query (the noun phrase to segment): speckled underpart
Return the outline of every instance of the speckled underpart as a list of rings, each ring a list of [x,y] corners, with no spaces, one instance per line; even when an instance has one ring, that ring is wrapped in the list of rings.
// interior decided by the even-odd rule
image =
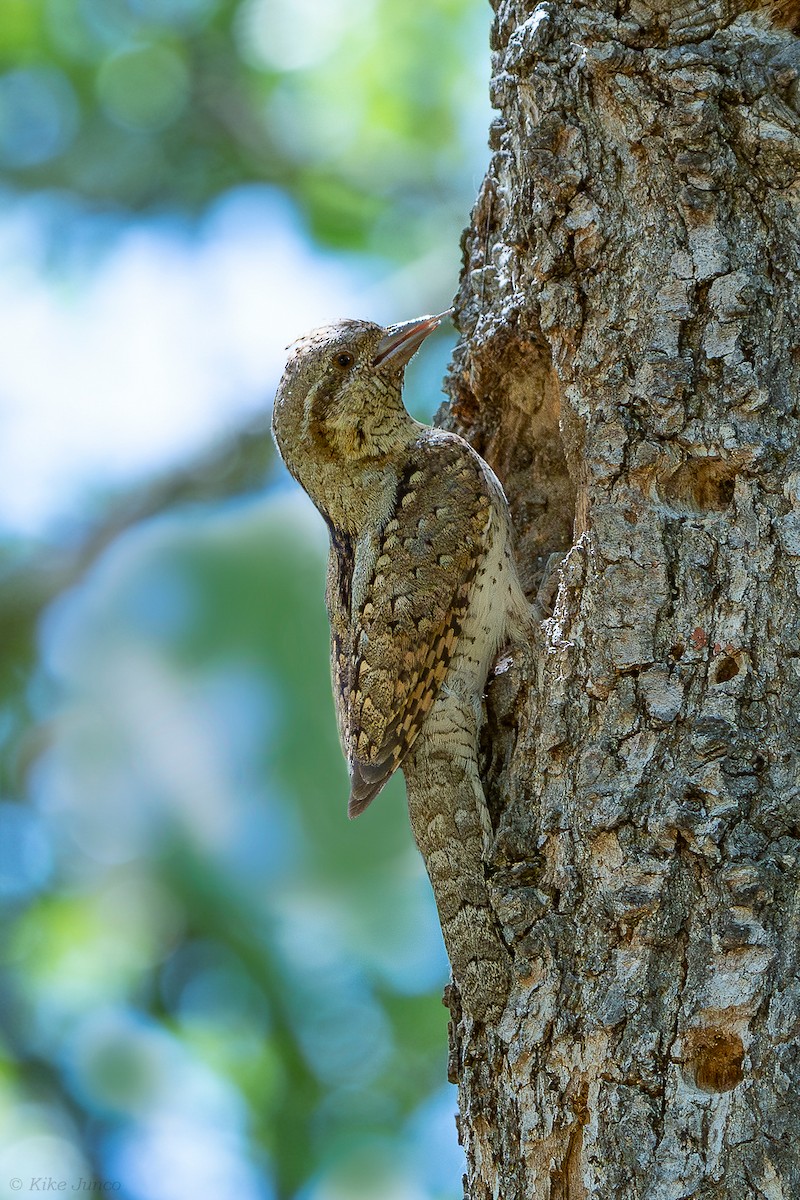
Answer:
[[[425,318],[386,330],[366,322],[347,321],[314,332],[296,343],[277,396],[273,426],[278,445],[287,465],[326,518],[331,540],[327,590],[333,686],[340,737],[351,775],[350,816],[362,813],[400,765],[406,776],[411,824],[435,893],[445,939],[464,1010],[480,1021],[497,1015],[507,996],[510,971],[485,875],[483,855],[492,833],[477,766],[477,736],[487,672],[500,646],[527,631],[530,620],[511,551],[510,521],[502,487],[488,466],[463,438],[414,422],[401,403],[404,364],[439,319]]]

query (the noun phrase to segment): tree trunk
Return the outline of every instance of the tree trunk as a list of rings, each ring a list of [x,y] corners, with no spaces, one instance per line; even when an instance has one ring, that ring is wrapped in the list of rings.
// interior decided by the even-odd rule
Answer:
[[[778,3],[770,13],[743,12],[743,1],[499,0],[494,28],[492,161],[467,233],[458,313],[464,338],[451,372],[446,424],[467,436],[500,474],[513,510],[522,578],[533,596],[552,552],[560,552],[551,612],[531,653],[502,660],[488,689],[483,771],[497,838],[488,871],[517,977],[507,1009],[495,1028],[466,1019],[451,986],[452,1068],[458,1081],[470,1200],[680,1200],[685,1197],[787,1200],[800,1196],[798,861],[800,854],[800,219],[800,43],[790,30],[799,6]]]

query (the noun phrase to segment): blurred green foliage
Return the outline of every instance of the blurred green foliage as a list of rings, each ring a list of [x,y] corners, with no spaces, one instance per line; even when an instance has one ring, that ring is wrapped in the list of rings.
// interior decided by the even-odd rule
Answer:
[[[482,144],[485,65],[475,62],[476,29],[488,20],[474,0],[429,0],[424,6],[401,5],[389,0],[94,0],[4,0],[0,31],[0,168],[18,187],[66,189],[100,204],[136,210],[166,205],[196,212],[226,188],[248,181],[273,182],[299,200],[315,237],[326,243],[371,251],[408,260],[435,242],[447,209],[463,225],[464,179],[473,165],[463,148]]]
[[[116,1193],[134,1200],[188,1200],[202,1194],[242,1200],[446,1200],[460,1194],[451,1095],[445,1079],[446,1014],[439,1001],[447,967],[427,882],[410,837],[399,778],[358,823],[346,822],[346,776],[335,734],[323,600],[324,532],[311,508],[279,475],[267,497],[255,495],[270,455],[263,420],[200,460],[87,514],[86,526],[39,544],[0,544],[0,979],[0,1196],[15,1195],[12,1178],[117,1181]],[[423,7],[368,0],[5,0],[0,15],[0,168],[14,192],[67,194],[117,224],[143,211],[197,214],[231,186],[264,179],[283,189],[306,216],[309,234],[321,244],[408,263],[455,244],[472,200],[485,134],[483,43],[489,15],[479,0],[429,0]]]
[[[427,990],[443,973],[434,917],[421,884],[421,868],[408,840],[400,786],[393,787],[368,820],[349,828],[344,816],[347,790],[328,697],[327,634],[320,596],[324,561],[313,512],[284,491],[267,500],[167,519],[127,533],[49,613],[44,623],[38,706],[49,738],[29,782],[40,817],[34,826],[4,830],[22,851],[13,871],[18,902],[43,883],[39,858],[23,849],[38,831],[60,885],[20,914],[7,952],[16,969],[16,1003],[6,1008],[7,1044],[24,1060],[61,1060],[59,1085],[92,1116],[83,1152],[103,1162],[120,1126],[148,1153],[145,1120],[183,1108],[197,1138],[204,1123],[180,1085],[198,1066],[179,1063],[177,1080],[166,1077],[156,1060],[183,1051],[237,1089],[250,1112],[249,1135],[267,1153],[278,1196],[292,1195],[315,1166],[338,1164],[410,1120],[425,1093],[442,1085],[446,1014]],[[46,1029],[29,1023],[35,1013],[47,1013]],[[158,1027],[170,1038],[159,1050]]]

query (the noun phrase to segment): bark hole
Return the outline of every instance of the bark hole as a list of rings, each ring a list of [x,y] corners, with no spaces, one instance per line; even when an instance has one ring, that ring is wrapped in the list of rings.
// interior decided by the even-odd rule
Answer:
[[[684,1062],[685,1068],[697,1087],[706,1092],[724,1092],[732,1089],[743,1080],[744,1047],[741,1039],[737,1034],[717,1028],[711,1027],[692,1031],[688,1038]]]
[[[719,684],[727,681],[735,677],[739,672],[739,666],[735,658],[727,655],[726,654],[716,668],[714,676],[714,683]]]
[[[466,437],[497,473],[508,498],[516,536],[518,566],[522,584],[531,599],[536,595],[551,555],[566,554],[573,542],[576,490],[568,468],[560,430],[561,411],[559,387],[547,344],[538,335],[530,336],[512,328],[500,328],[468,351],[464,344],[457,348],[447,384],[451,399],[446,424]]]
[[[656,486],[662,500],[674,510],[701,513],[705,512],[722,511],[729,506],[733,498],[735,483],[739,465],[736,461],[709,457],[691,459],[670,473],[661,481],[657,480]]]

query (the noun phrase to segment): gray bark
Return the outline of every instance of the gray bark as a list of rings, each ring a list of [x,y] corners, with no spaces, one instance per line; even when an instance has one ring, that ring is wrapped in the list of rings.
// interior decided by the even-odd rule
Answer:
[[[488,690],[483,772],[496,832],[489,871],[495,904],[514,962],[515,986],[502,1020],[483,1026],[461,1015],[456,988],[450,990],[453,1077],[458,1078],[470,1200],[568,1200],[790,1199],[800,1195],[798,864],[800,857],[800,426],[800,42],[791,31],[799,6],[698,3],[500,0],[494,27],[492,162],[467,231],[458,314],[463,337],[449,379],[451,403],[442,421],[467,436],[503,479],[514,515],[522,580],[535,595],[549,554],[560,553],[553,610],[530,654],[501,662]]]

